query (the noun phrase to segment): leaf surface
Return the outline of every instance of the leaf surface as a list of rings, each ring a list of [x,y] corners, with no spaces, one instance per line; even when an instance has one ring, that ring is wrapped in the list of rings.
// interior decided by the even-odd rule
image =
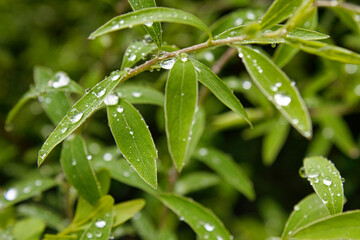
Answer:
[[[113,227],[115,227],[123,223],[131,218],[145,206],[145,201],[142,199],[134,199],[136,200],[132,200],[120,203],[115,205],[113,209],[114,214],[114,218]]]
[[[137,85],[128,85],[130,84],[122,86],[115,90],[116,92],[120,97],[125,99],[132,104],[151,104],[160,106],[164,106],[164,94],[161,92],[153,88],[147,86]]]
[[[210,68],[200,62],[195,60],[191,60],[196,70],[197,77],[199,81],[203,84],[223,103],[240,116],[251,126],[251,123],[247,115],[247,114],[239,100],[236,97],[231,90],[217,75],[212,72]]]
[[[126,69],[124,68],[129,68],[133,67],[136,63],[143,59],[150,53],[154,51],[158,47],[153,43],[148,43],[145,41],[137,41],[131,44],[130,44],[128,48],[127,48],[123,57],[121,69],[122,70]]]
[[[118,147],[126,159],[143,180],[155,189],[157,188],[157,171],[156,166],[157,152],[150,132],[141,114],[129,103],[126,100],[120,99],[117,105],[108,106],[108,113],[109,125],[113,136]]]
[[[75,104],[72,107],[63,118],[52,133],[48,137],[40,150],[38,154],[38,165],[41,165],[47,156],[55,146],[56,146],[68,136],[76,129],[89,117],[95,112],[104,100],[107,95],[117,86],[126,72],[122,72],[114,71],[110,76],[106,78],[102,81],[97,84]]]
[[[239,55],[242,59],[252,79],[261,91],[277,108],[281,113],[291,124],[294,128],[306,138],[311,138],[312,134],[312,123],[306,106],[297,89],[283,71],[276,66],[268,57],[248,47],[242,46],[238,48],[239,50]]]
[[[103,240],[108,240],[111,231],[113,218],[113,213],[114,212],[110,211],[99,217],[94,219],[91,223],[89,227],[85,230],[80,238],[80,240],[86,240],[96,238],[94,239]]]
[[[159,199],[177,215],[187,223],[196,233],[200,239],[219,239],[230,240],[231,238],[229,233],[220,220],[209,210],[204,207],[198,203],[184,197],[168,194],[160,194]]]
[[[18,221],[14,224],[12,232],[15,239],[18,240],[36,240],[40,238],[46,226],[44,222],[40,219],[34,218],[28,218]]]
[[[209,148],[199,148],[196,153],[194,157],[200,160],[217,173],[228,183],[237,190],[245,195],[249,200],[253,200],[255,198],[255,194],[252,183],[241,168],[235,163],[231,157],[217,150]]]
[[[61,154],[60,162],[67,179],[73,186],[77,191],[79,195],[91,204],[95,205],[102,196],[101,189],[91,165],[89,160],[87,159],[87,155],[83,139],[79,136],[74,136],[74,137],[64,142]]]
[[[197,75],[193,63],[187,59],[179,58],[175,63],[171,70],[170,70],[166,85],[165,96],[165,120],[166,132],[168,143],[169,152],[176,167],[179,171],[182,169],[186,161],[188,146],[194,119],[197,102]]]
[[[152,8],[147,8],[118,16],[112,19],[96,30],[91,34],[89,38],[92,39],[105,34],[111,32],[127,28],[130,28],[134,26],[147,24],[148,25],[155,22],[168,22],[184,24],[193,26],[202,30],[208,34],[211,39],[211,32],[207,26],[200,19],[193,15],[184,11],[176,9],[171,8],[157,7]]]
[[[321,157],[310,157],[304,159],[304,163],[305,175],[310,182],[315,191],[327,208],[330,214],[334,214],[342,212],[344,202],[343,185],[340,174],[333,164],[333,163],[325,158]]]

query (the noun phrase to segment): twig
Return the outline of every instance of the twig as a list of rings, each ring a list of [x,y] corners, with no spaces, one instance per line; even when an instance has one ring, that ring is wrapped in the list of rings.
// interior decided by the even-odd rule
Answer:
[[[316,4],[319,7],[331,7],[329,8],[336,7],[340,7],[351,11],[356,12],[360,14],[360,6],[354,4],[343,2],[339,2],[335,0],[326,1],[324,0],[319,0],[321,1],[317,1]]]

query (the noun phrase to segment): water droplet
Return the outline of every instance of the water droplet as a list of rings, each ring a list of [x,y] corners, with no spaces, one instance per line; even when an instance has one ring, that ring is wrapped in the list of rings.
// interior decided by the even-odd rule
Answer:
[[[70,83],[70,79],[67,75],[67,74],[63,72],[60,72],[56,73],[54,77],[55,77],[56,80],[53,82],[52,82],[51,86],[54,88],[58,88],[66,86]]]
[[[111,161],[113,156],[112,155],[111,153],[106,153],[103,155],[103,159],[106,161]]]
[[[122,113],[124,110],[124,108],[120,106],[116,108],[117,112]]]
[[[18,190],[14,188],[11,188],[7,190],[4,194],[4,198],[9,201],[12,201],[16,199],[18,195]]]
[[[153,24],[153,22],[148,22],[144,24],[148,27],[151,27]]]
[[[329,127],[325,127],[322,131],[322,134],[325,139],[331,139],[333,137],[334,133],[333,129]]]
[[[295,211],[299,211],[300,209],[301,208],[297,205],[295,205],[294,208]]]
[[[188,60],[188,54],[184,53],[183,52],[180,56],[181,61],[183,62],[187,62]]]
[[[360,15],[358,14],[357,13],[354,17],[354,19],[356,22],[360,22]]]
[[[210,224],[206,223],[204,225],[205,230],[207,230],[209,232],[213,231],[215,228],[216,227]]]
[[[99,238],[103,235],[102,234],[100,231],[96,231],[98,232],[95,232],[95,236]]]
[[[82,118],[83,114],[81,111],[80,113],[76,113],[72,116],[68,116],[68,117],[70,121],[70,122],[75,123],[77,123]],[[74,112],[76,112],[75,110]]]
[[[93,91],[95,92],[91,92],[98,98],[102,97],[106,92],[106,89],[100,88],[100,87],[97,89],[101,91],[97,92]]]
[[[209,63],[210,62],[214,61],[214,56],[212,52],[208,51],[207,52],[206,51],[204,55],[205,61],[206,59]]]
[[[220,236],[218,236],[217,235],[216,240],[222,240],[224,239]]]
[[[87,160],[91,160],[92,159],[92,155],[87,155]]]
[[[206,156],[208,153],[208,149],[204,148],[200,148],[198,151],[199,155],[202,156]]]
[[[60,133],[65,133],[66,132],[68,128],[66,127],[62,128],[60,131],[62,132]]]
[[[107,95],[104,99],[104,101],[105,105],[109,105],[108,106],[112,105],[116,105],[118,103],[119,97],[117,95],[113,94],[111,94]]]
[[[234,24],[238,26],[243,24],[244,20],[241,18],[237,18],[234,22]]]
[[[136,59],[136,55],[132,53],[128,58],[129,61],[134,61]]]
[[[123,173],[124,177],[129,177],[130,175],[130,173],[126,171]]]
[[[133,131],[129,131],[130,136],[131,135],[134,135],[134,132]]]
[[[238,52],[238,56],[241,58],[245,57],[244,56],[241,50],[239,48]]]
[[[118,80],[120,77],[120,73],[116,72],[113,72],[110,77],[112,81]]]
[[[142,96],[142,93],[140,92],[132,92],[132,96],[136,98],[138,98]]]
[[[341,180],[343,184],[345,182],[345,178],[342,177]]]
[[[42,181],[38,179],[39,180],[37,180],[34,182],[35,186],[39,186],[38,187],[42,185]]]
[[[290,104],[291,100],[291,98],[289,96],[281,94],[275,94],[274,97],[276,104],[280,105],[281,106],[288,106]]]
[[[77,163],[75,159],[73,159],[71,164],[73,165],[71,166],[76,166]]]
[[[252,12],[247,12],[246,14],[246,18],[250,20],[254,20],[255,18],[255,14]]]
[[[24,186],[23,193],[29,193],[31,191],[31,187],[30,186],[26,186],[25,188]]]
[[[90,239],[93,237],[93,234],[91,233],[87,233],[86,236],[89,240]]]
[[[323,181],[324,184],[328,186],[331,186],[332,185],[332,181],[328,178],[324,178]]]
[[[305,178],[307,177],[306,172],[304,166],[303,166],[299,169],[299,173],[300,177]]]
[[[106,222],[104,220],[100,220],[100,221],[95,222],[96,227],[100,228],[104,228],[106,226]]]
[[[312,172],[308,174],[308,178],[315,178],[319,177],[319,173],[317,172]]]
[[[161,68],[166,69],[168,70],[172,68],[175,63],[176,60],[173,58],[169,59],[168,59],[160,62],[160,64]]]

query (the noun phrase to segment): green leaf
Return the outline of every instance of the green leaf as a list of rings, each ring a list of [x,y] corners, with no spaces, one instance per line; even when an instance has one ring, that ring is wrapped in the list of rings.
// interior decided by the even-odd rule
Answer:
[[[278,119],[275,119],[268,129],[263,141],[262,155],[264,164],[269,165],[271,165],[275,160],[284,144],[289,133],[289,125],[284,118],[280,117],[276,118]]]
[[[94,165],[95,169],[98,169],[105,168],[109,170],[112,178],[127,185],[135,187],[153,195],[156,194],[156,191],[141,179],[134,169],[130,167],[128,163],[125,159],[120,159],[122,160],[99,161],[94,161]]]
[[[220,182],[220,178],[216,175],[211,173],[205,172],[193,172],[183,176],[176,182],[175,187],[175,192],[184,195],[204,189],[215,185],[219,183]]]
[[[64,227],[65,229],[65,222],[60,214],[57,213],[45,207],[40,205],[30,204],[21,204],[16,209],[18,214],[22,216],[28,217],[32,217],[36,218],[41,219],[45,222],[47,226],[59,231],[61,231]]]
[[[184,24],[193,26],[202,30],[208,34],[211,39],[211,31],[200,19],[193,15],[184,11],[176,9],[171,8],[157,7],[152,8],[148,8],[125,14],[116,17],[112,19],[99,28],[91,34],[89,38],[93,39],[99,36],[115,31],[139,25],[143,25],[145,24],[149,25],[155,22],[168,22]]]
[[[283,21],[289,17],[296,12],[296,9],[301,5],[302,1],[303,0],[275,0],[262,18],[260,22],[261,29],[265,29],[270,27]]]
[[[345,25],[351,29],[354,33],[359,34],[360,34],[360,23],[357,18],[359,16],[357,12],[352,10],[339,7],[332,7],[334,8],[330,8],[339,18]]]
[[[254,200],[255,196],[254,190],[251,182],[248,178],[244,172],[233,160],[230,156],[224,153],[214,149],[210,148],[201,148],[196,152],[194,157],[200,160],[217,173],[228,183],[237,190],[245,195],[249,200]]]
[[[150,23],[150,22],[145,25],[146,32],[147,31],[154,41],[159,48],[161,47],[162,43],[162,33],[161,24],[159,23]],[[146,8],[152,7],[156,7],[156,3],[155,0],[128,0],[128,1],[130,4],[134,11],[139,10]]]
[[[266,56],[248,47],[240,46],[242,47],[238,47],[239,51],[239,55],[242,59],[249,74],[257,86],[261,91],[277,108],[288,121],[306,138],[311,138],[312,134],[312,126],[310,117],[307,108],[296,87],[291,82],[284,72],[280,69]]]
[[[128,85],[130,84],[122,86],[121,87],[115,90],[118,95],[133,104],[150,104],[157,105],[162,107],[164,104],[164,94],[161,92],[153,88],[147,86],[137,85]]]
[[[184,197],[174,195],[170,194],[160,194],[159,199],[177,215],[187,223],[196,233],[200,239],[221,239],[228,240],[232,238],[229,233],[220,220],[208,209],[207,209],[198,203]]]
[[[223,103],[240,116],[251,126],[251,123],[247,115],[247,114],[242,105],[230,89],[217,75],[212,72],[210,68],[200,62],[195,60],[190,60],[195,67],[198,80],[203,84]]]
[[[314,136],[307,150],[306,155],[307,157],[312,156],[327,156],[332,146],[332,144],[329,140],[324,137],[323,131],[317,131],[317,132]]]
[[[290,44],[292,46],[300,49],[311,54],[317,55],[324,58],[341,62],[353,64],[360,64],[360,55],[354,52],[347,49],[327,44],[322,42],[312,41],[308,41],[297,39],[287,39],[287,44]]]
[[[45,224],[42,220],[35,218],[26,218],[28,219],[21,220],[15,223],[12,232],[15,239],[16,240],[36,240],[40,239],[41,235],[45,229]]]
[[[330,215],[328,210],[321,200],[317,195],[313,193],[308,196],[294,206],[294,209],[288,219],[282,234],[282,238],[286,239],[299,229],[316,221],[326,217]]]
[[[311,225],[298,230],[297,232],[292,235],[292,239],[309,239],[316,240],[325,239],[329,240],[342,239],[360,239],[360,213],[359,209],[354,211],[350,211],[328,217]]]
[[[192,129],[191,138],[189,142],[187,153],[187,160],[189,160],[197,147],[198,143],[199,142],[205,128],[206,118],[205,120],[206,116],[204,109],[202,107],[198,107],[196,110],[195,114],[194,121]]]
[[[113,218],[113,213],[114,212],[110,211],[99,217],[94,219],[88,228],[85,230],[80,238],[80,240],[90,239],[95,238],[101,240],[108,240],[111,231]]]
[[[154,51],[158,47],[153,43],[148,43],[144,41],[137,41],[129,45],[125,52],[122,62],[121,70],[123,70],[126,68],[130,68],[138,62],[143,59],[150,53]]]
[[[100,190],[101,188],[102,195],[104,195],[108,194],[110,188],[111,178],[110,173],[108,169],[100,169],[100,170],[96,172],[96,177],[100,185]]]
[[[72,107],[63,118],[55,129],[49,136],[46,140],[39,152],[38,157],[38,165],[41,165],[51,150],[68,136],[76,129],[89,117],[94,113],[104,100],[107,95],[118,85],[125,73],[126,72],[122,72],[114,71],[110,76],[106,78],[102,81],[97,84],[86,94],[76,103]]]
[[[13,205],[17,203],[33,197],[57,185],[56,181],[50,178],[42,178],[38,178],[30,179],[26,179],[12,185],[5,190],[0,197],[0,209],[8,207]]]
[[[113,227],[115,227],[123,223],[131,218],[145,206],[145,201],[142,199],[138,199],[134,200],[128,201],[118,204],[116,204],[113,209],[114,214],[114,218]]]
[[[334,214],[342,212],[344,202],[343,185],[340,174],[333,164],[333,163],[325,158],[321,157],[310,157],[304,159],[304,163],[305,175],[307,177],[318,196],[319,196],[328,209],[330,214]]]
[[[332,142],[345,154],[350,157],[356,159],[359,155],[359,150],[353,138],[352,133],[347,124],[341,117],[330,115],[325,114],[319,118],[322,128],[322,132],[325,138],[326,138]]]
[[[301,25],[309,19],[314,12],[316,12],[315,0],[303,0],[301,4],[291,18],[287,21],[282,29],[279,29],[280,33],[284,33],[284,34],[291,31],[296,27]]]
[[[186,58],[179,58],[175,63],[171,70],[170,70],[166,85],[165,96],[165,116],[166,132],[168,143],[169,152],[176,167],[180,172],[186,161],[189,139],[191,136],[191,131],[194,119],[197,102],[197,75],[193,63]]]
[[[63,92],[49,92],[51,93],[46,93],[43,97],[39,98],[41,104],[47,115],[53,123],[55,125],[57,125],[66,114],[66,113],[69,109],[71,107],[70,102],[65,93]]]
[[[98,182],[89,160],[87,159],[87,155],[83,139],[79,136],[74,136],[68,140],[63,143],[63,149],[62,147],[60,162],[67,179],[73,186],[77,191],[79,195],[91,204],[95,205],[101,197],[102,193]]]
[[[78,237],[72,236],[71,236],[60,234],[57,235],[45,234],[45,238],[44,236],[43,240],[76,240],[77,238]]]
[[[126,100],[120,99],[117,105],[108,106],[108,115],[109,125],[113,136],[118,147],[128,162],[133,166],[135,170],[143,180],[155,189],[157,188],[157,171],[156,166],[157,152],[150,132],[141,114],[129,103]]]
[[[139,212],[135,214],[133,218],[131,220],[133,226],[137,234],[141,239],[146,240],[150,240],[157,239],[157,230],[154,223],[150,217],[146,212],[142,211],[144,212]]]

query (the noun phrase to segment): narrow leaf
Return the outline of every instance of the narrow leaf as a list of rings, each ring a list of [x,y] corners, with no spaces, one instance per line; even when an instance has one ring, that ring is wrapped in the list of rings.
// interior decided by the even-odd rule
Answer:
[[[68,136],[76,129],[89,117],[94,113],[104,100],[104,99],[117,85],[121,80],[125,73],[126,72],[119,72],[115,71],[108,77],[94,86],[91,91],[86,94],[68,111],[66,115],[47,139],[40,150],[38,156],[38,165],[41,165],[51,150]]]
[[[113,212],[109,211],[102,216],[94,219],[88,228],[88,229],[85,230],[80,238],[80,240],[90,239],[95,238],[99,240],[108,240],[111,231],[113,218]]]
[[[359,54],[344,48],[327,44],[322,42],[312,41],[308,41],[297,39],[288,39],[287,43],[294,47],[301,49],[303,51],[325,58],[341,62],[353,64],[360,64],[360,56]]]
[[[60,162],[67,179],[73,186],[77,191],[79,195],[91,204],[95,205],[102,196],[101,189],[91,165],[87,157],[85,146],[83,139],[79,136],[74,136],[74,137],[64,142],[61,154]]]
[[[339,18],[345,25],[351,29],[354,33],[359,34],[360,34],[360,26],[359,15],[356,11],[339,7],[332,7],[334,8],[330,8]]]
[[[195,68],[190,60],[179,58],[170,71],[166,85],[165,96],[165,120],[169,151],[176,168],[180,171],[183,167],[186,161],[188,146],[196,108],[197,100],[197,76]]]
[[[193,154],[196,149],[202,135],[205,128],[205,126],[206,116],[203,108],[202,107],[198,107],[196,111],[193,125],[192,129],[191,138],[189,142],[187,153],[187,160],[189,160]]]
[[[301,134],[307,138],[312,137],[312,126],[310,117],[307,108],[296,87],[291,82],[284,72],[283,72],[266,56],[248,47],[241,46],[239,48],[239,55],[242,59],[248,72],[257,86],[261,91],[277,108],[282,114]]]
[[[170,22],[184,24],[193,26],[202,30],[206,32],[211,39],[211,32],[207,26],[198,18],[191,14],[181,10],[169,8],[159,7],[155,7],[153,8],[148,8],[125,14],[116,17],[112,19],[99,28],[91,34],[89,38],[92,39],[105,34],[111,32],[127,28],[130,28],[134,26],[147,24],[148,26],[155,22]]]
[[[316,221],[326,217],[330,215],[328,210],[319,197],[315,194],[311,194],[305,198],[296,205],[295,204],[294,209],[288,219],[281,237],[285,239],[290,236],[297,230]]]
[[[123,70],[126,68],[130,68],[138,62],[143,59],[150,53],[157,49],[156,45],[152,43],[148,43],[144,41],[137,41],[131,44],[130,44],[128,48],[126,49],[122,62],[121,70]]]
[[[40,100],[41,104],[47,115],[53,123],[55,125],[57,125],[66,114],[66,113],[69,109],[71,107],[70,102],[65,93],[63,92],[51,92],[46,94],[38,100],[42,99]]]
[[[220,182],[220,178],[216,175],[211,173],[205,172],[194,172],[183,176],[176,182],[175,187],[175,192],[184,195],[204,189],[215,185],[219,183]]]
[[[249,200],[254,200],[255,196],[254,190],[251,182],[246,175],[242,169],[235,163],[231,157],[217,150],[209,148],[201,148],[196,152],[194,157],[200,160],[217,173],[228,183],[237,190],[245,195]]]
[[[13,235],[16,240],[35,240],[40,238],[46,226],[44,222],[40,219],[34,218],[28,218],[19,221],[14,224],[12,232]]]
[[[150,240],[157,239],[157,230],[154,223],[150,217],[146,212],[142,211],[144,212],[139,212],[135,214],[133,218],[131,220],[133,226],[137,234],[138,235],[139,235],[141,239],[146,240]]]
[[[344,200],[343,189],[343,185],[340,174],[333,164],[325,158],[321,157],[310,157],[304,159],[304,164],[305,174],[310,182],[315,191],[322,201],[327,207],[330,214],[341,213],[343,208]]]
[[[301,4],[294,14],[293,15],[285,24],[283,28],[278,30],[282,33],[286,33],[291,31],[296,27],[301,25],[308,20],[311,16],[316,10],[315,0],[303,0]]]
[[[142,199],[138,199],[134,200],[128,201],[118,204],[116,204],[113,209],[114,214],[114,218],[113,227],[115,227],[123,223],[131,218],[145,206],[145,201]]]
[[[8,188],[1,194],[0,199],[0,209],[8,207],[22,201],[36,196],[42,192],[47,190],[53,187],[57,184],[56,181],[50,178],[36,178],[34,179],[27,179],[20,182],[16,183]]]
[[[315,223],[309,226],[302,228],[292,235],[292,239],[309,239],[316,240],[325,239],[329,240],[342,239],[360,239],[360,210],[345,212],[341,214],[333,215],[329,217]]]
[[[108,115],[109,125],[113,136],[118,147],[124,156],[143,180],[155,189],[157,188],[157,173],[156,166],[157,152],[150,132],[141,114],[129,103],[125,100],[121,99],[117,105],[108,106]]]
[[[161,24],[159,23],[154,23],[150,22],[144,25],[146,30],[159,48],[161,47],[162,43],[162,33]],[[155,0],[128,0],[128,1],[133,9],[134,11],[139,10],[146,8],[152,7],[156,7],[156,5]]]
[[[303,0],[275,0],[262,18],[260,22],[261,29],[265,29],[270,27],[283,21],[295,13],[296,9],[301,5],[302,1]]]
[[[220,220],[208,209],[207,209],[198,203],[184,197],[168,194],[160,194],[159,199],[177,215],[187,223],[196,233],[200,239],[221,239],[228,240],[232,238],[229,233]]]
[[[227,85],[215,74],[205,65],[200,62],[195,60],[191,60],[196,70],[197,77],[201,83],[205,85],[216,97],[233,111],[243,118],[251,127],[251,123],[248,118],[247,114],[242,105]]]
[[[314,156],[327,156],[332,146],[332,144],[328,139],[324,137],[323,131],[320,130],[315,134],[307,150],[306,155],[307,157]]]
[[[164,104],[164,94],[161,92],[153,88],[145,86],[139,85],[124,85],[117,89],[116,88],[116,93],[122,98],[126,99],[128,101],[133,104],[151,104],[161,106],[165,105]]]
[[[262,155],[264,164],[269,165],[270,165],[274,162],[285,142],[289,132],[289,125],[286,121],[286,120],[281,117],[280,117],[276,119],[275,119],[268,129],[263,141]]]
[[[137,172],[132,168],[130,167],[128,163],[125,159],[120,159],[122,160],[99,161],[94,162],[94,165],[96,169],[98,169],[105,168],[109,170],[112,178],[127,185],[135,187],[140,189],[148,193],[152,194],[156,194],[156,191],[141,179]]]

